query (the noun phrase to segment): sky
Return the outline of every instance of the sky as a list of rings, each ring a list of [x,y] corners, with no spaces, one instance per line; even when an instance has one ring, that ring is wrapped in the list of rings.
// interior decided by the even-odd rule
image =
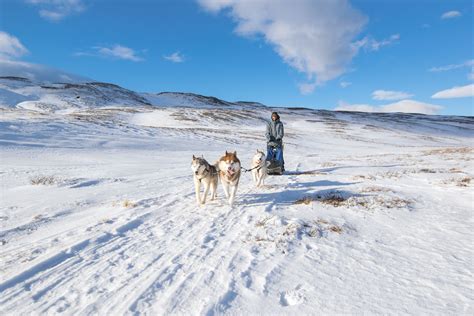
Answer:
[[[254,101],[273,106],[292,106],[328,109],[387,112],[413,112],[448,115],[474,115],[474,81],[473,1],[446,0],[220,0],[1,0],[0,5],[0,60],[7,60],[11,63],[26,63],[46,65],[95,80],[113,83],[138,92],[178,91],[210,95],[229,101]]]

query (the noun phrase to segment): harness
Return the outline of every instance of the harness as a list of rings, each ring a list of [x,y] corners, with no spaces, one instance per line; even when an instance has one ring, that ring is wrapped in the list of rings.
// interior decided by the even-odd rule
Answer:
[[[255,169],[257,169],[258,172],[262,167],[263,166],[257,166],[250,169],[248,169],[241,167],[241,170],[242,168],[244,172],[249,172]]]

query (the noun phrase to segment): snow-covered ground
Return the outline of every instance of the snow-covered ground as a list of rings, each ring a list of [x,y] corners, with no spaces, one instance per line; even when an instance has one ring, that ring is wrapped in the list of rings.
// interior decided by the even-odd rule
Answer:
[[[252,183],[250,173],[243,173],[235,205],[230,209],[219,186],[217,200],[200,207],[196,205],[190,166],[192,155],[202,155],[212,163],[228,150],[235,150],[247,169],[256,149],[264,149],[265,122],[273,109],[250,103],[212,103],[198,97],[168,94],[159,96],[160,106],[136,105],[99,107],[75,106],[65,112],[64,96],[59,94],[56,108],[4,106],[0,116],[1,192],[0,219],[0,314],[16,315],[49,313],[116,315],[123,314],[267,314],[409,314],[466,315],[474,313],[473,247],[473,195],[474,119],[470,117],[449,117],[408,114],[375,114],[289,109],[278,109],[286,128],[285,147],[286,175],[267,177],[266,186],[258,189]],[[24,88],[4,86],[6,99],[23,102]],[[156,104],[149,93],[144,98]]]

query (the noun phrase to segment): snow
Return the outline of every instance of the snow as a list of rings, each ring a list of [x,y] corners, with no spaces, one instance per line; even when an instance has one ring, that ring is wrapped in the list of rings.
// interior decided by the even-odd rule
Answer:
[[[2,89],[0,87],[0,107],[9,107],[14,106],[19,103],[24,101],[28,99],[24,96],[20,94],[15,93],[8,90]]]
[[[173,117],[174,112],[166,110],[155,110],[148,112],[141,112],[137,113],[130,118],[129,122],[136,125],[143,126],[157,127],[180,128],[186,128],[184,127],[196,128],[195,124],[185,121],[181,121],[181,122]]]
[[[38,314],[240,314],[473,314],[473,198],[472,191],[474,118],[468,117],[360,113],[268,108],[255,105],[220,105],[178,101],[155,106],[76,107],[66,102],[62,92],[57,92],[62,110],[38,111],[24,105],[0,109],[1,200],[0,211],[0,312],[7,315]],[[285,125],[285,156],[287,173],[282,176],[269,176],[261,189],[253,185],[250,173],[243,173],[234,208],[228,207],[219,183],[217,200],[200,207],[196,205],[190,164],[192,155],[202,155],[212,163],[229,150],[236,150],[243,166],[248,168],[256,149],[265,149],[265,120],[273,110],[278,110]],[[29,90],[40,89],[31,82]]]
[[[189,106],[189,104],[192,104],[194,108],[199,107],[208,107],[213,105],[228,106],[233,104],[213,97],[209,97],[198,95],[191,93],[164,92],[161,93],[142,93],[142,96],[148,100],[152,104],[156,106],[176,107]]]
[[[89,82],[94,81],[88,78],[73,74],[68,73],[48,66],[20,61],[4,59],[0,59],[0,77],[14,76],[26,78],[30,80],[44,83],[67,82]]]
[[[112,84],[97,82],[63,83],[35,82],[27,78],[19,77],[0,77],[0,107],[22,108],[39,112],[65,112],[69,113],[81,109],[113,107],[124,107],[149,106],[150,104],[142,97],[137,93]]]

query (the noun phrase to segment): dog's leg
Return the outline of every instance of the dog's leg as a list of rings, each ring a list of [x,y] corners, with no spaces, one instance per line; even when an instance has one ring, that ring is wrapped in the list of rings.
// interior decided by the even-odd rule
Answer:
[[[257,180],[258,175],[256,171],[255,173],[255,170],[252,170],[252,174],[254,183],[257,183],[258,179]]]
[[[210,185],[210,183],[209,182],[205,182],[204,185],[204,195],[202,199],[202,204],[205,204],[206,203],[206,199],[209,191]]]
[[[217,185],[217,181],[212,181],[211,186],[211,200],[214,200],[216,197]]]
[[[234,199],[234,186],[230,186],[230,195],[228,199],[229,204],[232,208],[233,205]]]
[[[229,197],[229,184],[227,182],[223,181],[222,180],[222,184],[225,195],[228,200]]]
[[[255,186],[258,188],[260,185],[261,176],[260,175],[260,171],[256,171],[255,173],[255,177],[257,181],[255,181]]]
[[[261,172],[261,182],[262,186],[264,186],[264,182],[267,176],[267,171],[266,169],[262,169]]]
[[[238,183],[234,184],[236,185],[231,186],[230,191],[231,191],[230,193],[229,202],[230,206],[234,206],[233,205],[235,198],[238,185]]]
[[[196,200],[199,206],[201,204],[200,187],[200,181],[195,178],[194,177],[195,192],[196,196]]]

